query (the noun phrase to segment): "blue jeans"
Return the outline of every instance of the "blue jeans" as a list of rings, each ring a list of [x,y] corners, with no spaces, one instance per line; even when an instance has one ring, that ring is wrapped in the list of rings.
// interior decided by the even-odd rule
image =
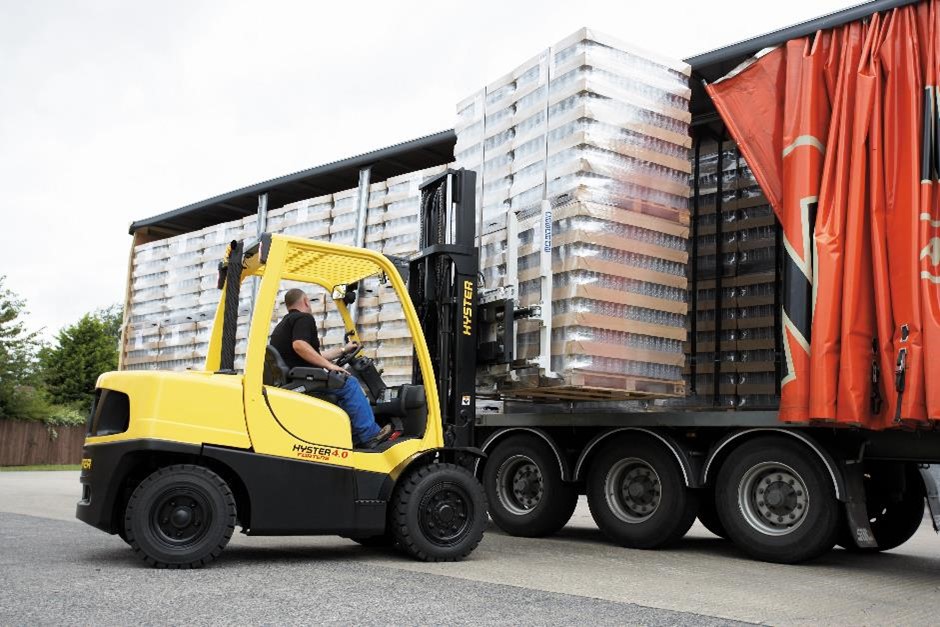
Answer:
[[[370,403],[355,377],[348,375],[344,386],[335,392],[338,400],[338,404],[350,417],[354,445],[358,446],[367,442],[379,433],[380,429],[376,422]]]

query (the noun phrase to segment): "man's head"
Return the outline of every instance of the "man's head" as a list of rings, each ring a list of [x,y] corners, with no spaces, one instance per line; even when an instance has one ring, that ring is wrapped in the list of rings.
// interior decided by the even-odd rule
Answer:
[[[305,292],[298,288],[292,288],[286,292],[284,299],[284,303],[288,311],[292,311],[294,310],[306,313],[311,313],[311,309],[309,300]]]

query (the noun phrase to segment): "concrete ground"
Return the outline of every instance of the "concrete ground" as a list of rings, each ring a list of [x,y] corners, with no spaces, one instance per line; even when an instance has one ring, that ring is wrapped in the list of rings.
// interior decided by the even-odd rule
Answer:
[[[605,543],[582,502],[568,526],[556,537],[536,540],[510,537],[491,526],[477,551],[465,563],[425,564],[410,561],[394,552],[366,549],[341,538],[252,538],[237,534],[216,564],[199,571],[156,571],[143,566],[117,536],[108,536],[73,519],[79,488],[77,472],[0,473],[0,624],[148,623],[459,623],[563,624],[572,623],[675,625],[743,622],[781,624],[931,624],[940,613],[940,542],[927,522],[910,542],[892,552],[862,556],[836,550],[809,565],[787,566],[753,562],[697,524],[677,548],[660,551],[627,550]]]

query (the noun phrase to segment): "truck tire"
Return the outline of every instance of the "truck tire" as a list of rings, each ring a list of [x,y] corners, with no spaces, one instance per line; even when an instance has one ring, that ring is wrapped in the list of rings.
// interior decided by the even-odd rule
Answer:
[[[577,503],[578,494],[575,486],[562,481],[558,461],[547,443],[528,436],[513,436],[500,443],[484,463],[483,484],[486,492],[490,516],[496,525],[511,535],[527,537],[540,537],[553,534],[565,526],[573,513]]]
[[[464,467],[449,463],[432,463],[413,470],[399,481],[389,505],[391,530],[396,544],[407,554],[419,560],[428,562],[457,561],[469,555],[480,542],[487,522],[485,494],[477,479]]]
[[[698,504],[698,493],[686,487],[681,471],[674,457],[658,443],[645,439],[630,439],[622,438],[609,444],[601,450],[591,464],[586,486],[588,501],[593,518],[603,533],[614,542],[628,548],[651,549],[667,546],[682,538],[694,522]]]
[[[168,466],[155,471],[141,482],[133,492],[126,506],[124,524],[127,541],[138,556],[156,568],[199,568],[209,563],[220,554],[232,536],[236,521],[236,504],[232,491],[224,480],[208,468],[188,464]]]
[[[915,464],[905,464],[904,476],[896,475],[899,481],[886,483],[872,474],[878,472],[877,467],[871,469],[869,476],[865,481],[866,493],[866,502],[871,529],[878,546],[870,548],[859,547],[852,537],[846,521],[840,522],[838,538],[838,544],[850,552],[863,553],[874,553],[886,551],[899,547],[910,539],[916,532],[922,523],[925,506],[925,493],[922,479]]]
[[[815,453],[797,442],[777,437],[761,437],[744,443],[732,451],[719,472],[716,485],[716,501],[719,517],[731,540],[749,555],[760,560],[779,563],[796,563],[812,559],[828,551],[834,546],[840,515],[840,509],[829,474]]]
[[[706,489],[701,492],[699,502],[697,517],[699,521],[708,531],[722,539],[727,539],[727,532],[722,524],[718,515],[714,490],[710,489]]]

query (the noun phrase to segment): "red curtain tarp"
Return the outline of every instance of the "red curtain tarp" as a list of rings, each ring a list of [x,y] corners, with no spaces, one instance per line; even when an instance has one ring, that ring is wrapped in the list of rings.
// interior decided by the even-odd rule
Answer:
[[[785,374],[781,382],[780,419],[787,422],[829,421],[877,429],[899,426],[922,426],[940,420],[940,108],[940,0],[931,0],[899,8],[797,40],[765,52],[707,88],[712,99],[770,201],[784,230],[783,311]]]

